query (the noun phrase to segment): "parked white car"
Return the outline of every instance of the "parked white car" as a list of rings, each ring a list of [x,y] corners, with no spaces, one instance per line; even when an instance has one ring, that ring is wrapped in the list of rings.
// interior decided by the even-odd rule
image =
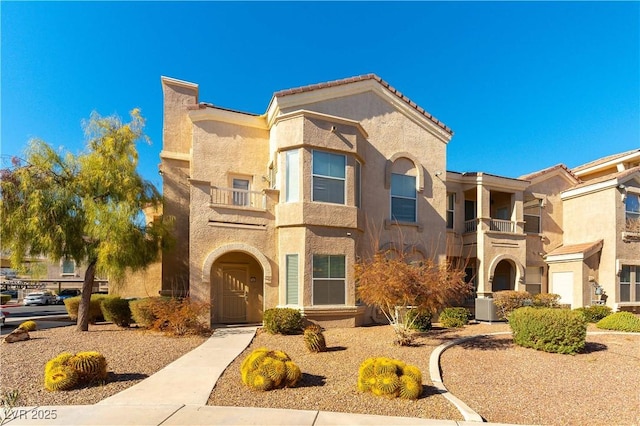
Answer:
[[[38,292],[31,293],[26,296],[23,301],[23,306],[34,305],[47,305],[56,303],[56,296],[52,293],[48,291]]]

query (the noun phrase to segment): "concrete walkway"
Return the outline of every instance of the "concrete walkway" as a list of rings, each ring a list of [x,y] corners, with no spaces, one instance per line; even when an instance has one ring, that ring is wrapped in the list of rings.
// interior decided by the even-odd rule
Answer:
[[[440,420],[341,413],[310,410],[294,410],[248,407],[226,407],[206,405],[214,385],[227,366],[249,345],[255,334],[257,327],[234,327],[217,329],[210,339],[195,349],[139,383],[94,405],[64,406],[17,407],[8,413],[11,420],[4,423],[10,425],[163,425],[307,425],[311,426],[346,425],[415,425],[436,426],[477,425],[483,419],[461,401],[458,406],[466,421]],[[432,353],[430,373],[435,386],[440,388],[445,397],[457,399],[446,391],[439,374],[439,356],[447,347],[442,347]],[[6,417],[0,407],[0,419]]]

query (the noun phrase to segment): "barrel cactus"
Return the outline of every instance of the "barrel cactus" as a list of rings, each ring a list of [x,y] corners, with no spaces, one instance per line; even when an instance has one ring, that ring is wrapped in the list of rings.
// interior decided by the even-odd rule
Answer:
[[[80,352],[68,360],[68,364],[79,373],[83,380],[88,382],[105,380],[107,377],[107,363],[104,356],[98,352],[92,351]]]
[[[45,372],[45,388],[50,391],[59,391],[70,390],[78,384],[79,376],[77,372],[71,367],[64,365],[59,365],[52,367]]]
[[[37,328],[37,324],[35,321],[31,320],[26,320],[28,321],[25,321],[18,326],[18,328],[27,331],[35,331]]]
[[[405,364],[403,361],[382,357],[370,358],[366,360],[359,366],[358,389],[363,392],[370,392],[378,396],[384,396],[390,398],[400,397],[406,399],[418,399],[422,392],[422,376],[420,371],[416,366]]]
[[[265,348],[259,348],[250,353],[243,361],[241,365],[241,377],[243,383],[253,389],[263,391],[286,387],[294,387],[301,378],[302,374],[298,366],[290,360],[290,358],[284,351],[272,351]]]
[[[304,339],[305,345],[309,351],[314,353],[326,351],[326,341],[320,326],[313,324],[304,329]]]

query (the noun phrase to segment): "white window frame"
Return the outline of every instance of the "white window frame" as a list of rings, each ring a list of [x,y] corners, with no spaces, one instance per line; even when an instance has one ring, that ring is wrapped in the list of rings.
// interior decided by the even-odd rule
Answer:
[[[338,154],[326,151],[314,150],[312,152],[312,178],[311,187],[312,197],[312,201],[316,202],[320,202],[332,204],[345,205],[346,203],[346,165],[347,161],[345,154]],[[331,155],[343,157],[345,166],[344,173],[344,178],[325,175],[320,174],[315,172],[313,168],[314,163],[313,158],[318,153],[329,154]],[[329,180],[342,181],[342,203],[337,202],[322,200],[317,200],[316,195],[314,189],[314,181],[316,178],[329,179]]]
[[[455,229],[455,209],[456,197],[456,193],[447,193],[447,199],[446,222],[446,229]],[[449,214],[451,214],[451,224],[449,224]]]
[[[300,152],[298,148],[294,150],[286,151],[285,156],[285,202],[298,202],[300,199],[300,162],[299,164]]]
[[[618,298],[620,303],[635,303],[640,302],[640,265],[623,264],[621,265],[620,276],[618,286]],[[629,300],[623,300],[621,296],[622,294],[622,285],[629,285]],[[629,281],[623,281],[623,272],[624,268],[630,268],[629,275]]]
[[[250,204],[251,179],[246,177],[235,176],[237,177],[231,177],[231,186],[233,190],[232,201],[233,205],[238,206],[249,206]],[[236,183],[246,183],[246,189],[244,188],[236,187]]]
[[[631,193],[627,193],[625,200],[625,221],[627,229],[631,227],[635,229],[631,224],[636,221],[640,221],[640,211],[627,210],[629,205],[629,200],[636,198],[638,204],[640,207],[640,194]]]
[[[418,198],[418,192],[415,186],[416,181],[417,177],[405,174],[395,173],[391,173],[390,198],[390,203],[389,208],[391,221],[401,223],[417,223],[418,211],[417,204]],[[405,221],[407,220],[399,220],[394,218],[393,207],[393,202],[394,198],[397,199],[413,200],[414,204],[413,220]],[[415,197],[410,197],[397,195],[393,195],[393,176],[409,177],[414,179],[414,185]]]
[[[354,184],[355,192],[355,205],[357,208],[361,208],[362,187],[361,183],[362,177],[362,166],[360,162],[356,160],[355,165],[354,175],[355,179],[355,186]]]
[[[347,272],[346,261],[346,255],[314,254],[312,257],[312,304],[316,306],[342,306],[346,305],[347,296],[346,277]],[[344,299],[341,303],[331,303],[333,304],[325,303],[316,303],[315,294],[316,281],[334,281],[343,283]],[[331,275],[331,262],[330,257],[342,257],[345,266],[344,271],[344,277],[315,277],[315,273],[314,264],[316,261],[316,257],[329,257],[329,269],[328,273]]]
[[[285,305],[299,305],[299,254],[286,254],[285,257]],[[293,265],[294,260],[295,262],[295,279],[290,273],[290,269]],[[295,293],[295,301],[293,297],[290,300],[290,293]]]

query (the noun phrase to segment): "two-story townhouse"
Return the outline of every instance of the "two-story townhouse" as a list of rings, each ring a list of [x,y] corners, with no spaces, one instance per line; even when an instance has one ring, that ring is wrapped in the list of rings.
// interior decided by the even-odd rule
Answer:
[[[575,307],[604,302],[616,309],[640,310],[640,148],[596,160],[570,170],[580,182],[560,192],[563,209],[562,229],[563,233],[562,246],[546,254],[545,259],[549,267],[549,291],[562,295],[563,301]]]
[[[163,294],[189,293],[193,298],[211,303],[211,323],[260,322],[265,309],[281,306],[300,308],[307,317],[329,325],[356,325],[369,321],[372,313],[357,303],[352,264],[374,250],[390,247],[412,250],[415,256],[444,259],[446,250],[446,146],[452,136],[451,130],[376,75],[363,76],[277,92],[273,96],[264,115],[250,114],[199,102],[197,84],[162,77],[164,108],[163,146],[160,169],[163,176],[164,214],[175,218],[176,249],[163,255]],[[396,247],[401,240],[407,247]]]

